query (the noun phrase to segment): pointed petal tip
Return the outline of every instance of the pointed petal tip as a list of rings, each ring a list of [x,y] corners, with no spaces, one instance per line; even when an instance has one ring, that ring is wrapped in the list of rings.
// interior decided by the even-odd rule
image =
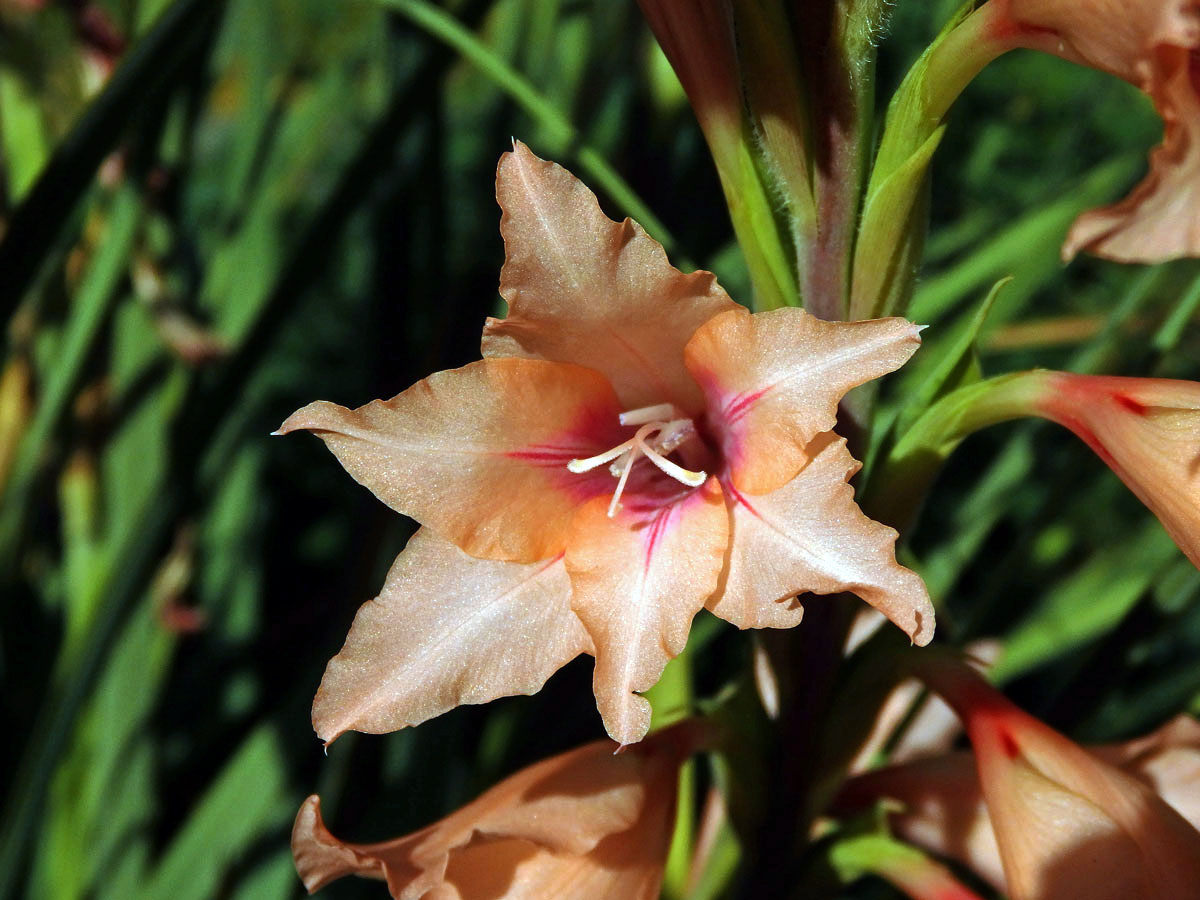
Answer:
[[[329,401],[318,400],[305,406],[290,415],[271,435],[276,436],[284,436],[293,432],[302,430],[313,431],[325,430],[329,427],[330,419],[328,413],[332,411],[347,412],[345,408]]]

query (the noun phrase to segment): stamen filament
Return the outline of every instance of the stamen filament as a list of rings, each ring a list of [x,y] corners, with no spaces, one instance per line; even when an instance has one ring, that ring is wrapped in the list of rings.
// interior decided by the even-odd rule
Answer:
[[[650,461],[665,473],[688,486],[697,487],[704,483],[707,479],[707,474],[703,471],[697,471],[687,470],[665,458],[649,447],[644,444],[640,447]]]
[[[687,470],[665,457],[696,434],[692,420],[685,418],[668,418],[678,412],[673,404],[664,403],[633,410],[620,414],[621,425],[641,425],[632,438],[600,454],[584,459],[571,459],[567,465],[569,471],[576,474],[585,473],[614,460],[609,472],[619,479],[606,514],[612,519],[620,508],[620,499],[627,484],[630,472],[640,452],[665,474],[690,487],[699,487],[707,478],[706,472]],[[655,434],[656,448],[651,446],[646,439]]]
[[[635,439],[631,439],[613,448],[593,457],[582,459],[573,459],[568,462],[567,467],[570,472],[577,474],[588,472],[597,467],[614,459],[633,447]]]
[[[620,413],[618,418],[621,425],[626,426],[641,425],[653,422],[659,422],[671,418],[675,411],[674,405],[669,403],[663,403],[644,407]]]
[[[616,513],[620,506],[619,500],[624,489],[635,460],[635,456],[631,452],[629,460],[622,471],[618,481],[617,487],[613,495],[606,515],[610,518],[615,517]]]

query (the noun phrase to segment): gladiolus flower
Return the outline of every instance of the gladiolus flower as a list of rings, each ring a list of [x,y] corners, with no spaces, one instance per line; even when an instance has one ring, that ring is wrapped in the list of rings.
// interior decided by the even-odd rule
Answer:
[[[1147,262],[1200,254],[1200,67],[1196,61],[1200,42],[1200,4],[1193,0],[1143,0],[1123,3],[1112,0],[993,0],[979,12],[994,19],[992,39],[1000,45],[1032,47],[1116,75],[1147,93],[1164,122],[1164,142],[1150,154],[1150,173],[1124,200],[1112,206],[1086,212],[1074,223],[1062,250],[1067,260],[1081,250],[1118,261]]]
[[[461,809],[414,834],[377,844],[348,844],[333,837],[322,822],[318,796],[309,797],[299,811],[291,836],[296,868],[310,893],[341,877],[353,874],[383,879],[395,900],[442,898],[460,900],[541,900],[547,898],[588,900],[605,897],[652,900],[658,896],[674,821],[679,766],[704,740],[704,727],[692,721],[656,733],[640,745],[616,755],[611,741],[599,741],[535,764],[513,775]]]
[[[1040,382],[1035,412],[1066,427],[1083,439],[1162,522],[1174,541],[1195,564],[1200,567],[1200,383],[1163,379],[1091,376],[1057,372],[1035,374]]]
[[[496,183],[507,255],[500,281],[510,314],[485,326],[482,360],[426,379],[396,397],[352,411],[325,401],[311,404],[287,419],[279,433],[305,429],[318,433],[350,473],[390,506],[426,526],[392,568],[381,596],[362,608],[344,649],[331,663],[314,706],[316,730],[327,741],[350,728],[381,732],[420,722],[457,704],[538,689],[548,675],[583,650],[595,653],[595,695],[609,734],[623,743],[638,741],[649,727],[649,703],[641,697],[685,644],[691,620],[703,606],[740,627],[789,627],[801,620],[796,593],[853,591],[880,609],[921,645],[933,635],[934,615],[922,580],[894,560],[895,531],[863,516],[846,481],[858,466],[832,428],[845,391],[899,367],[919,346],[918,328],[899,318],[835,324],[790,307],[754,315],[733,303],[708,272],[681,274],[636,223],[607,220],[592,193],[569,173],[518,145],[500,161]]]
[[[975,752],[951,754],[870,773],[850,781],[838,802],[844,812],[875,798],[890,797],[906,806],[892,824],[905,839],[964,862],[1015,900],[1098,900],[1139,897],[1178,900],[1194,897],[1200,878],[1200,833],[1180,812],[1194,809],[1200,724],[1180,719],[1150,737],[1089,752],[1020,710],[975,675],[939,666],[928,679],[962,717]]]

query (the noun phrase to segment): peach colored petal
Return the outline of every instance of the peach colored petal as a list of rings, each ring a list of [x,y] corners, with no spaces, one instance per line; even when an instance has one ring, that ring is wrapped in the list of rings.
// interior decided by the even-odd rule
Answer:
[[[1081,250],[1120,262],[1149,262],[1200,255],[1200,93],[1198,89],[1200,69],[1190,58],[1195,52],[1172,47],[1159,53],[1161,61],[1174,60],[1155,95],[1156,105],[1164,121],[1164,142],[1150,153],[1150,171],[1125,199],[1111,206],[1086,212],[1073,223],[1062,249],[1063,257],[1068,260]]]
[[[1098,756],[1142,781],[1185,818],[1194,827],[1200,830],[1200,722],[1188,715],[1180,715],[1150,734],[1132,741],[1090,748]]]
[[[1141,860],[1137,841],[1121,831],[1118,821],[1090,783],[1097,765],[1104,774],[1118,769],[1117,778],[1129,776],[1149,787],[1195,826],[1200,813],[1195,804],[1200,775],[1200,723],[1182,716],[1152,734],[1134,741],[1091,748],[1084,767],[1068,762],[1076,773],[1066,781],[1084,780],[1083,788],[1066,786],[1022,756],[1030,742],[1023,722],[1011,726],[1021,742],[1005,784],[1000,816],[1013,823],[1005,834],[1006,840],[1016,841],[1019,869],[1014,896],[1059,897],[1153,896],[1139,892],[1148,865]],[[966,864],[1002,892],[1006,889],[1001,853],[984,800],[974,759],[970,753],[956,752],[875,771],[850,780],[835,804],[840,813],[855,813],[884,796],[900,802],[903,808],[889,817],[895,833],[911,843]],[[1070,868],[1059,861],[1086,853],[1089,839],[1112,854],[1116,871],[1107,874],[1113,892],[1103,893],[1092,878],[1074,879],[1073,888],[1095,893],[1074,894],[1057,879],[1071,880]],[[1139,826],[1153,840],[1163,824],[1152,819]],[[1157,799],[1146,801],[1144,792],[1131,801],[1162,812]],[[1050,748],[1051,757],[1059,756],[1066,739],[1052,732],[1057,747]],[[993,764],[1006,765],[1011,746],[998,758],[993,752]],[[1189,839],[1177,818],[1167,825]],[[1032,744],[1042,745],[1041,737],[1033,736]]]
[[[1047,389],[1037,412],[1077,433],[1161,521],[1172,538],[1194,563],[1200,567],[1200,383],[1175,380],[1074,375],[1067,373],[1047,373]]]
[[[1148,59],[1154,49],[1163,45],[1189,47],[1200,44],[1200,8],[1194,0],[1138,0],[1132,4],[1127,0],[992,0],[998,4],[1007,4],[1007,18],[1014,26],[1027,30],[1024,43],[1081,64],[1106,71],[1144,88],[1151,75]]]
[[[503,211],[501,227],[507,254],[499,290],[510,306],[506,319],[489,319],[483,334],[483,352],[486,357],[526,357],[573,362],[596,369],[609,378],[626,409],[668,402],[693,413],[701,404],[700,392],[683,366],[683,347],[697,327],[720,311],[737,308],[707,271],[684,275],[670,265],[661,246],[629,218],[619,224],[605,217],[593,193],[567,170],[533,155],[525,145],[516,141],[513,152],[502,156],[497,172],[497,196]]]
[[[318,797],[307,798],[293,827],[292,848],[299,873],[310,893],[348,873],[384,879],[395,900],[439,899],[444,900],[522,900],[547,897],[586,900],[602,896],[652,900],[657,896],[673,822],[678,767],[703,736],[686,723],[655,735],[638,747],[617,755],[611,742],[600,741],[552,758],[518,772],[455,813],[411,835],[376,844],[350,844],[336,839],[323,825]]]
[[[899,318],[852,322],[826,322],[798,309],[788,308],[753,314],[741,309],[723,313],[699,328],[685,349],[686,364],[707,396],[709,429],[718,436],[736,488],[743,493],[763,494],[785,484],[805,465],[807,444],[819,434],[834,428],[839,399],[850,389],[899,368],[920,346],[919,327]]]
[[[875,765],[879,754],[886,752],[888,762],[893,765],[928,758],[949,751],[963,732],[960,720],[946,702],[936,695],[927,693],[918,678],[909,678],[896,686],[876,715],[871,732],[849,765],[850,774],[858,774]],[[995,639],[981,639],[967,644],[963,650],[971,664],[986,673],[999,657],[1003,649],[1003,643]],[[903,730],[897,738],[896,730],[902,726]],[[914,711],[914,705],[919,699],[921,704]]]
[[[519,359],[491,359],[433,375],[388,401],[375,401],[353,411],[321,400],[289,416],[277,434],[304,429],[318,433],[352,476],[395,510],[410,516],[476,557],[530,562],[560,555],[575,508],[588,498],[611,492],[611,479],[604,470],[577,476],[565,468],[571,458],[590,456],[620,442],[617,399],[606,379],[594,371],[569,364]]]
[[[1200,45],[1200,5],[1194,0],[1146,0],[1132,5],[1126,0],[992,0],[992,4],[1007,7],[998,19],[1006,33],[996,36],[1002,41],[1038,49],[1115,75],[1137,86],[1150,97],[1164,122],[1164,142],[1150,154],[1150,173],[1122,202],[1085,213],[1074,223],[1062,248],[1065,260],[1082,250],[1122,262],[1148,262],[1200,254],[1200,125],[1200,91],[1194,52]]]
[[[650,725],[650,705],[636,693],[651,688],[658,680],[666,663],[684,649],[692,619],[718,585],[728,541],[728,520],[719,483],[712,476],[704,486],[684,491],[679,499],[642,510],[633,499],[613,519],[607,516],[608,500],[599,498],[582,507],[574,523],[566,554],[566,566],[572,583],[572,605],[593,640],[596,658],[594,684],[597,703],[608,733],[623,745],[640,741]]]
[[[1013,900],[1054,897],[1102,900],[1141,897],[1175,900],[1193,898],[1200,881],[1200,833],[1140,781],[1108,764],[1018,708],[964,667],[923,671],[923,676],[956,710],[963,719],[973,746],[981,785],[1001,855],[1009,894]]]
[[[424,528],[415,535],[391,567],[380,596],[361,606],[341,652],[330,661],[313,705],[313,722],[319,736],[328,743],[347,730],[384,733],[415,725],[462,704],[484,703],[501,696],[536,693],[556,670],[590,647],[590,640],[569,605],[570,585],[561,557],[530,564],[475,559]]]
[[[1004,872],[996,839],[987,814],[973,757],[969,752],[955,752],[863,774],[850,780],[835,802],[835,810],[843,814],[859,812],[879,799],[888,798],[899,802],[903,807],[889,816],[889,822],[895,834],[904,840],[941,856],[961,861],[1001,892],[1005,889]]]
[[[709,600],[708,609],[739,627],[789,627],[799,622],[802,609],[793,598],[803,592],[827,594],[850,590],[890,618],[919,645],[927,645],[934,632],[935,614],[923,581],[914,572],[899,565],[894,557],[895,530],[867,518],[856,506],[848,479],[860,467],[846,448],[845,440],[827,432],[807,447],[808,463],[791,481],[769,494],[747,496],[730,483],[724,484],[731,518],[729,564],[722,589]]]

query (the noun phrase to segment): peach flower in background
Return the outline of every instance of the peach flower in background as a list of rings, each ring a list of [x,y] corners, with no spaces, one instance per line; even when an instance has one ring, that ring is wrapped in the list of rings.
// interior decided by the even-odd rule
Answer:
[[[667,662],[684,648],[692,619],[703,606],[739,627],[791,627],[801,620],[797,593],[853,591],[883,612],[920,645],[931,640],[935,616],[922,580],[894,560],[895,531],[863,516],[846,481],[858,468],[834,427],[839,400],[848,390],[903,365],[919,344],[918,328],[899,318],[835,324],[790,307],[754,315],[732,302],[708,272],[681,274],[636,223],[609,221],[590,191],[563,168],[537,158],[520,143],[498,165],[497,188],[506,253],[500,288],[510,314],[484,328],[482,361],[428,378],[394,398],[351,410],[323,401],[294,413],[278,431],[310,430],[321,437],[349,472],[388,505],[425,525],[393,566],[380,597],[362,607],[342,652],[331,662],[314,706],[314,724],[327,741],[350,729],[379,732],[412,725],[462,703],[536,691],[551,673],[582,651],[595,654],[595,696],[609,734],[625,745],[641,739],[650,724],[649,703],[638,695],[655,684]]]
[[[904,808],[891,818],[898,834],[921,847],[964,862],[1013,900],[1099,900],[1140,897],[1177,900],[1194,897],[1200,878],[1200,835],[1195,826],[1200,787],[1200,724],[1183,716],[1148,737],[1134,741],[1086,750],[1017,708],[975,675],[944,669],[931,675],[932,687],[944,696],[962,716],[975,752],[949,754],[868,773],[849,781],[837,804],[843,813],[885,797],[900,801]]]
[[[1155,513],[1176,543],[1195,564],[1200,567],[1200,383],[1165,379],[1093,376],[1054,372],[1036,374],[1041,381],[1034,412],[1068,428],[1085,441],[1141,500]]]
[[[522,769],[453,814],[408,836],[376,844],[348,844],[332,836],[322,821],[318,796],[310,796],[300,809],[291,835],[296,868],[310,893],[347,874],[386,880],[390,895],[397,900],[515,900],[621,898],[625,900],[655,900],[658,896],[673,827],[679,767],[706,739],[703,725],[688,721],[656,733],[636,747],[614,755],[615,744],[602,740]]]
[[[1193,0],[992,0],[979,13],[995,17],[993,37],[1000,45],[1031,47],[1116,75],[1139,88],[1151,99],[1164,124],[1163,143],[1150,154],[1150,171],[1121,203],[1083,213],[1072,226],[1062,250],[1067,260],[1081,250],[1106,258],[1127,262],[1150,262],[1200,254],[1200,62],[1196,59],[1200,41],[1200,2]]]

